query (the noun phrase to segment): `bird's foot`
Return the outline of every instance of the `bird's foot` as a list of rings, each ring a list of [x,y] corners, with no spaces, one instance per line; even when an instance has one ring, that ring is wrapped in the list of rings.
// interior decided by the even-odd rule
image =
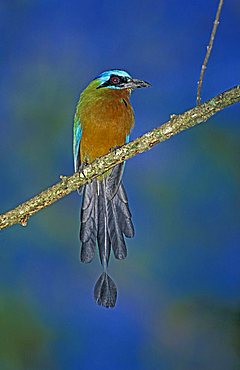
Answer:
[[[116,153],[117,149],[118,149],[122,146],[114,146],[116,147],[110,148],[109,152],[112,153],[112,152]]]
[[[87,178],[84,172],[84,170],[89,164],[88,162],[84,162],[83,164],[82,162],[78,169],[79,178],[81,178],[81,174],[85,179]],[[78,192],[81,196],[83,188],[81,185],[81,187],[77,189]],[[86,182],[88,183],[92,182],[90,181],[90,180]]]

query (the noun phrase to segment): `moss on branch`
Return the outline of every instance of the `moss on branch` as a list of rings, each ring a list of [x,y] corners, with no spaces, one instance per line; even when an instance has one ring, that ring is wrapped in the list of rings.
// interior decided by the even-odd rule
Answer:
[[[201,123],[206,122],[208,119],[219,111],[240,101],[240,84],[218,95],[204,103],[179,115],[172,115],[169,121],[138,138],[126,144],[112,152],[98,159],[94,162],[84,168],[84,172],[76,173],[71,176],[61,176],[61,181],[50,187],[32,198],[0,216],[0,230],[11,226],[15,224],[19,224],[26,226],[29,218],[36,213],[79,188],[81,186],[106,172],[117,164],[122,162],[136,155],[144,152],[150,149],[157,144],[168,139],[182,131]]]

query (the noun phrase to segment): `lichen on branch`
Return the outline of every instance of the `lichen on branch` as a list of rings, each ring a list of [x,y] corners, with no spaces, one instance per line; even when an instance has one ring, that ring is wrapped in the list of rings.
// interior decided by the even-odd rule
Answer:
[[[240,101],[240,84],[216,96],[208,101],[181,114],[177,115],[171,115],[169,121],[138,138],[100,158],[84,168],[83,172],[74,174],[71,176],[60,176],[61,180],[57,183],[32,198],[0,216],[0,230],[11,226],[15,224],[20,224],[25,227],[29,219],[32,215],[36,213],[79,188],[81,186],[106,172],[117,164],[122,162],[136,155],[144,152],[150,149],[157,144],[166,140],[186,129],[207,121],[212,116],[223,109]]]

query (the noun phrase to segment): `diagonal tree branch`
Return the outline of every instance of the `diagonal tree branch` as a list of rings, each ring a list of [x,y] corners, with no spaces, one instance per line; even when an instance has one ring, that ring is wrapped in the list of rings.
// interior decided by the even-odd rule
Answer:
[[[140,153],[147,151],[157,144],[168,139],[184,130],[206,121],[212,116],[221,110],[240,101],[240,84],[218,95],[204,103],[179,115],[172,115],[169,121],[165,123],[161,126],[151,131],[108,154],[98,159],[84,168],[84,172],[76,173],[71,176],[61,176],[61,181],[13,209],[0,216],[0,230],[16,224],[20,224],[26,227],[29,217],[67,195],[76,190],[81,186],[106,172],[117,164],[122,162]]]

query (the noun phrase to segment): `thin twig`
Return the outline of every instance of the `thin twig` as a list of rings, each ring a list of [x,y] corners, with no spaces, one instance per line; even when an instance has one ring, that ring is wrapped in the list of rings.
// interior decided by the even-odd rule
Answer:
[[[221,11],[223,4],[223,0],[220,0],[216,14],[215,20],[214,21],[212,30],[208,46],[207,47],[207,51],[201,69],[200,77],[198,82],[197,97],[197,104],[198,106],[201,102],[201,91],[204,75],[211,52],[213,45],[217,29],[219,22]]]
[[[106,172],[117,164],[122,162],[138,154],[150,149],[155,145],[170,138],[184,130],[206,121],[217,112],[240,101],[240,84],[211,99],[203,104],[198,106],[179,115],[172,115],[169,121],[165,123],[161,126],[126,144],[105,156],[98,159],[84,168],[84,173],[76,173],[71,176],[61,176],[61,181],[44,191],[13,209],[0,216],[0,230],[16,224],[20,224],[26,226],[29,218],[34,214],[74,191],[84,184],[90,181]]]

